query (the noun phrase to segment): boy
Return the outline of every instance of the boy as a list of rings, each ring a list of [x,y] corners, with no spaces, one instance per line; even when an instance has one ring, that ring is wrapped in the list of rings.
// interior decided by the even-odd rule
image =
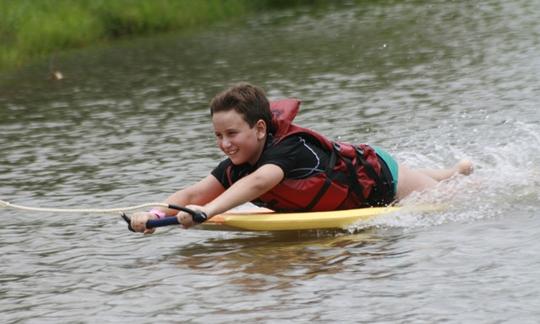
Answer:
[[[216,95],[210,105],[213,126],[218,145],[227,157],[204,179],[171,195],[165,202],[169,204],[183,205],[204,212],[208,218],[250,201],[258,205],[281,211],[308,211],[333,210],[386,205],[405,197],[414,191],[421,191],[434,186],[440,181],[451,177],[456,174],[469,174],[472,170],[472,162],[463,159],[452,168],[435,170],[431,169],[413,170],[397,163],[386,151],[363,144],[357,145],[333,142],[316,132],[291,123],[298,111],[300,101],[289,99],[269,103],[262,89],[247,83],[240,83]],[[149,212],[141,212],[133,215],[131,223],[133,230],[151,234],[155,229],[145,229],[146,220],[175,215],[185,229],[205,219],[194,219],[189,214],[168,209],[153,209]]]

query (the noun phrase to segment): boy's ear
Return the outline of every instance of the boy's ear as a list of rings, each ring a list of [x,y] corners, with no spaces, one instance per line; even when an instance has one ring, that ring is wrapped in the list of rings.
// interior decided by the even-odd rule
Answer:
[[[260,140],[265,138],[267,131],[267,126],[265,121],[261,119],[259,119],[255,125],[257,132],[257,138]]]

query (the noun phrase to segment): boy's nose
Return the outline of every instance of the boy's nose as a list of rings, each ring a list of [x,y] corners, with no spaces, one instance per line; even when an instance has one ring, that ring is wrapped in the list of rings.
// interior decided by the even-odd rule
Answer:
[[[231,144],[231,143],[228,139],[224,138],[222,141],[222,146],[225,148],[229,147]]]

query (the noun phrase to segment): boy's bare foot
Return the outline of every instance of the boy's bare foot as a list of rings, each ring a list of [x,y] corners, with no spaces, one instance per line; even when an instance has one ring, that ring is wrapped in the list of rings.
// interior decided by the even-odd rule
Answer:
[[[460,160],[454,167],[454,168],[459,174],[468,175],[472,173],[474,169],[473,164],[470,160],[464,159],[462,160]]]

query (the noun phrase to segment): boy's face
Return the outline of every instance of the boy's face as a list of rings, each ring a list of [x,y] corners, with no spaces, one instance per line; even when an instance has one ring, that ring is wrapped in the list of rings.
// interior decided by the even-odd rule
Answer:
[[[233,109],[226,111],[215,112],[212,117],[212,121],[219,148],[230,158],[233,164],[239,165],[247,162],[252,165],[256,163],[260,156],[264,147],[266,134],[266,125],[264,121],[260,120],[252,127],[244,120],[243,116]]]

